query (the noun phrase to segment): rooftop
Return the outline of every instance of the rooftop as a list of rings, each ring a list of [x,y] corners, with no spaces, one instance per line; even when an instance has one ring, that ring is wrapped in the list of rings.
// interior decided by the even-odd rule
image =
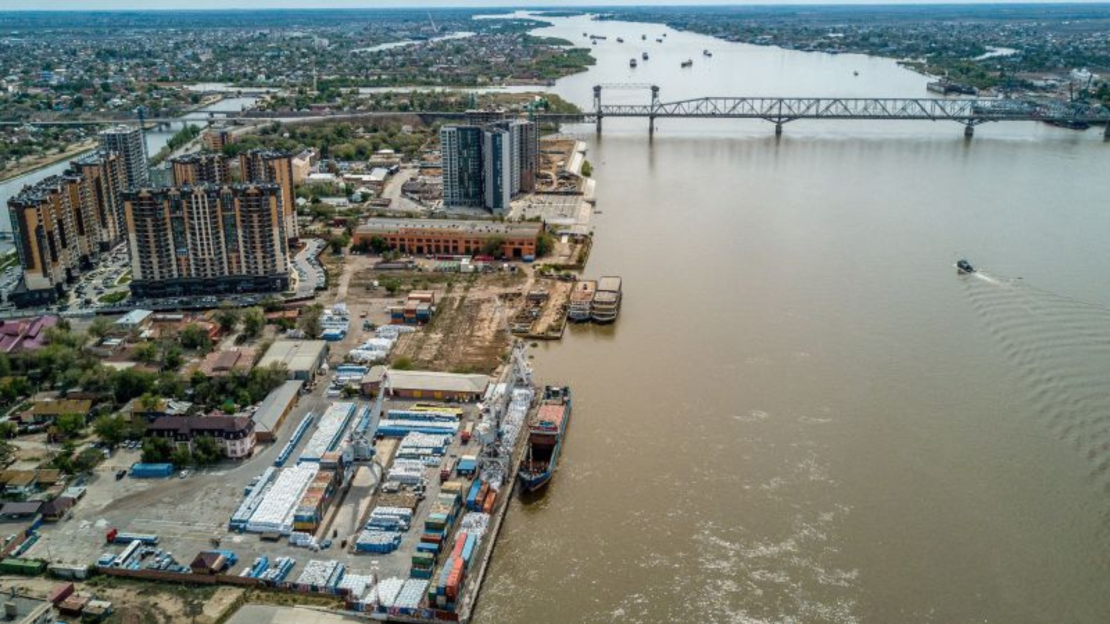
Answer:
[[[303,385],[303,381],[297,380],[292,380],[286,382],[271,392],[259,405],[252,417],[259,429],[266,431],[273,431],[288,405],[295,400]]]
[[[115,322],[117,323],[115,324],[123,326],[136,325],[140,324],[152,316],[153,312],[149,310],[136,309],[129,312]]]
[[[363,379],[364,383],[380,383],[388,372],[390,388],[405,390],[440,391],[449,392],[462,392],[479,394],[484,393],[491,380],[488,376],[479,374],[463,374],[427,371],[410,371],[390,370],[383,366],[373,366]]]
[[[312,369],[317,365],[327,348],[326,340],[276,340],[258,363],[258,367],[266,367],[275,364],[283,364],[292,372]]]
[[[542,225],[534,222],[512,223],[475,220],[408,219],[379,218],[370,218],[357,231],[372,234],[384,234],[414,232],[420,232],[462,234],[486,237],[491,236],[529,237],[534,238],[539,235]]]
[[[22,351],[32,351],[44,346],[46,330],[57,325],[59,318],[55,316],[41,316],[30,319],[14,319],[0,320],[0,352],[11,353]]]

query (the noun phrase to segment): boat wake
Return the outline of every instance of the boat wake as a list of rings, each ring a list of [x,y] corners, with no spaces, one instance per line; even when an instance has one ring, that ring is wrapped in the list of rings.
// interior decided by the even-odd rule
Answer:
[[[963,281],[971,302],[987,329],[999,343],[1005,355],[1018,371],[1033,407],[1044,419],[1049,430],[1085,456],[1096,484],[1110,494],[1110,308],[1075,299],[1032,287],[1017,280],[988,276],[980,272]]]

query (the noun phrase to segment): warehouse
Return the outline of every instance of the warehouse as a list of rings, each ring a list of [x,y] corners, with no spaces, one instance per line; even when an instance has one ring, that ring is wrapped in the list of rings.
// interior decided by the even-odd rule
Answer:
[[[286,382],[271,392],[259,405],[252,417],[255,423],[256,438],[260,442],[271,442],[276,439],[278,431],[295,405],[304,382],[300,380],[292,380]]]
[[[327,341],[319,340],[276,340],[259,362],[258,367],[266,367],[276,364],[284,365],[288,370],[290,379],[306,381],[311,379],[319,368],[324,364],[328,353]]]
[[[376,238],[382,240],[392,249],[405,253],[422,255],[429,254],[473,255],[490,253],[486,245],[491,241],[500,242],[502,257],[521,259],[535,257],[537,239],[543,230],[542,224],[533,222],[517,223],[430,219],[426,220],[412,219],[371,218],[356,230],[353,243],[357,246]]]
[[[388,375],[388,384],[390,396],[399,398],[449,400],[472,402],[480,399],[484,394],[490,382],[489,376],[477,374],[463,374],[423,371],[410,371],[390,370],[383,366],[374,366],[362,379],[362,392],[369,396],[375,396],[381,387],[384,379]]]

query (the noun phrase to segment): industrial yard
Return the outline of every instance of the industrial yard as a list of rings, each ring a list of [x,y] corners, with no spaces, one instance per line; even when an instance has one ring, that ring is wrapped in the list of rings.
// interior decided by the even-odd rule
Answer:
[[[200,471],[180,478],[138,478],[138,452],[120,451],[86,482],[85,500],[66,521],[40,528],[40,537],[28,552],[76,570],[94,563],[102,573],[114,576],[255,587],[276,586],[343,598],[348,609],[359,611],[413,609],[427,605],[455,617],[470,610],[501,516],[507,505],[526,418],[535,393],[529,386],[514,383],[525,361],[518,354],[512,367],[502,367],[501,384],[479,375],[464,376],[485,409],[472,402],[445,402],[414,398],[403,378],[372,400],[327,400],[323,383],[301,400],[272,444],[259,449],[252,458],[232,467]],[[491,444],[503,450],[504,461],[478,461]],[[488,433],[499,423],[500,444]],[[112,474],[130,469],[134,475],[121,479]],[[438,383],[453,384],[450,374]]]

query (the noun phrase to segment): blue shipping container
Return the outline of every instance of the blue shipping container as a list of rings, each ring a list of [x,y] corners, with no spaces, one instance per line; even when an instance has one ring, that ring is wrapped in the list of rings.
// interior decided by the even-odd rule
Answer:
[[[174,465],[167,463],[159,463],[155,464],[145,463],[137,463],[132,465],[131,470],[131,476],[134,478],[163,478],[171,476],[174,471]]]

